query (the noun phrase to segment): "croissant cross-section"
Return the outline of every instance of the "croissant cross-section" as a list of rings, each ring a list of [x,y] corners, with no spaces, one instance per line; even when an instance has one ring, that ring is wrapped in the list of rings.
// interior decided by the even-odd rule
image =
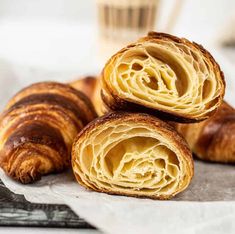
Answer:
[[[105,103],[113,110],[122,110],[129,109],[148,112],[155,115],[180,122],[196,122],[207,118],[213,114],[222,101],[225,87],[224,78],[219,66],[209,52],[199,45],[190,41],[166,34],[154,32],[121,50],[112,57],[107,63],[103,70],[102,77],[102,97]],[[162,115],[158,115],[160,111]]]
[[[85,187],[95,190],[112,194],[116,194],[159,199],[167,199],[184,190],[190,183],[193,173],[193,163],[191,154],[184,140],[167,124],[154,117],[144,114],[122,113],[110,113],[88,124],[78,136],[74,143],[72,153],[72,162],[73,170],[78,182]]]

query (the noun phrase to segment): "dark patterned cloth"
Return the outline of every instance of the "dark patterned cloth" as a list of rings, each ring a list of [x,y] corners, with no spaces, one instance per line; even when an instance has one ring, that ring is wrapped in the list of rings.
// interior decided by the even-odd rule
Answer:
[[[26,200],[23,195],[18,195],[13,193],[8,189],[4,185],[0,179],[0,226],[21,226],[54,227],[90,229],[95,229],[82,219],[77,216],[68,206],[64,205],[59,205],[41,204],[31,203]]]

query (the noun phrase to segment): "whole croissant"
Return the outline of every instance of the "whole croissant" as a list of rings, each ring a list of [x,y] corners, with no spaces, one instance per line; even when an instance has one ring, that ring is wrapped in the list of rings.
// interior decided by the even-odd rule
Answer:
[[[187,141],[192,151],[201,159],[211,161],[227,163],[235,163],[235,109],[225,102],[224,101],[214,116],[205,121],[199,123],[189,124],[176,124],[177,129],[183,136]]]
[[[90,100],[93,100],[93,98],[95,95],[95,91],[98,84],[98,79],[94,76],[86,76],[77,79],[69,83],[72,87],[78,90],[83,92],[86,96],[90,98]]]
[[[69,83],[71,86],[78,90],[83,92],[84,93],[89,97],[93,104],[98,115],[100,116],[108,112],[108,108],[102,100],[101,95],[101,83],[99,78],[94,76],[88,76],[86,77],[82,77],[79,79]]]
[[[67,168],[70,164],[70,155],[72,143],[78,132],[89,122],[97,116],[89,99],[82,93],[76,90],[68,85],[54,82],[41,82],[25,88],[15,95],[9,102],[5,110],[1,115],[0,120],[0,165],[7,174],[14,179],[24,183],[29,183],[39,179],[43,175],[51,173],[60,172]]]

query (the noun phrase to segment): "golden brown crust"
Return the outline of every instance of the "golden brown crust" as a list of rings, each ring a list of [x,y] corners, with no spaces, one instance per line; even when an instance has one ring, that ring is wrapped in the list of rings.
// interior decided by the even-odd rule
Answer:
[[[129,111],[139,113],[146,113],[157,117],[161,119],[162,120],[168,121],[172,121],[186,123],[199,122],[203,120],[199,120],[193,119],[186,115],[182,116],[176,113],[169,111],[156,110],[151,108],[124,100],[120,98],[111,91],[109,92],[110,96],[104,95],[104,89],[102,89],[101,92],[101,97],[104,102],[104,105],[106,105],[106,109],[110,111],[118,110],[121,111]]]
[[[194,124],[176,124],[178,132],[182,134],[188,142],[192,150],[200,159],[209,161],[227,163],[235,163],[235,109],[233,108],[224,101],[216,113],[216,114],[209,119],[200,123]]]
[[[147,37],[142,38],[136,42],[124,48],[111,57],[109,61],[106,64],[102,72],[101,79],[102,77],[102,99],[111,110],[127,110],[139,112],[146,112],[165,120],[170,120],[178,122],[199,122],[208,118],[214,114],[217,108],[222,102],[225,90],[225,85],[224,76],[219,66],[209,52],[205,50],[202,46],[183,38],[179,38],[168,34],[162,33],[150,32]],[[188,112],[183,109],[178,111],[168,107],[145,102],[140,99],[125,94],[123,87],[119,88],[115,76],[119,76],[117,68],[118,64],[122,62],[123,56],[129,52],[136,50],[138,51],[140,47],[144,47],[146,43],[153,45],[164,42],[165,43],[170,43],[181,49],[185,46],[188,50],[197,51],[199,58],[203,59],[203,69],[210,69],[212,76],[216,77],[212,82],[217,82],[216,87],[216,92],[210,101],[206,101],[203,108],[200,108],[205,112],[198,112],[198,110],[194,109],[195,115],[190,111]],[[180,98],[176,101],[178,103],[186,106],[185,109],[190,108],[184,103],[180,103]],[[204,92],[208,93],[211,91],[206,87]],[[176,75],[181,73],[175,69]],[[189,98],[186,103],[193,102]],[[130,55],[126,56],[128,61]],[[180,85],[185,86],[182,81]],[[136,93],[139,95],[143,95],[143,93]],[[199,103],[195,105],[195,109],[197,105],[202,105]],[[179,71],[179,64],[176,66]],[[128,62],[123,61],[123,65]],[[130,85],[129,83],[129,88],[133,88]],[[171,50],[171,46],[167,49]],[[189,55],[194,59],[193,55]],[[193,65],[189,69],[193,69]],[[133,59],[136,57],[133,54]],[[112,74],[115,74],[112,79]],[[205,81],[205,86],[208,85]],[[131,70],[132,73],[136,71]],[[167,61],[165,64],[168,66]],[[140,71],[137,70],[136,74]],[[127,89],[128,85],[124,88]],[[185,72],[182,69],[181,72]]]
[[[108,112],[108,108],[102,100],[101,95],[101,89],[100,78],[98,77],[92,76],[89,76],[80,78],[79,79],[69,83],[71,86],[80,91],[86,94],[91,100],[93,104],[98,115],[100,116]]]
[[[69,85],[70,85],[77,90],[81,91],[82,92],[88,97],[92,100],[92,99],[94,95],[95,89],[97,84],[97,80],[95,76],[85,76],[87,77],[82,77],[69,83]]]
[[[162,121],[156,118],[146,114],[119,112],[111,112],[91,122],[79,133],[74,142],[72,152],[72,165],[74,173],[78,183],[85,187],[99,192],[103,192],[111,194],[124,195],[138,197],[143,197],[155,199],[169,199],[186,188],[190,182],[193,175],[193,162],[191,153],[184,139],[178,135],[174,128]],[[94,174],[90,179],[87,170],[94,170],[94,167],[91,169],[84,167],[84,162],[90,162],[93,156],[93,161],[99,160],[99,164],[103,164],[102,158],[96,159],[96,155],[91,155],[96,151],[92,151],[86,155],[82,154],[88,152],[83,148],[86,148],[86,141],[88,140],[92,141],[90,148],[96,147],[97,143],[92,137],[97,134],[102,137],[99,141],[103,140],[107,143],[106,137],[109,136],[109,138],[113,135],[106,129],[107,125],[116,128],[121,135],[121,128],[126,124],[133,124],[132,129],[137,129],[145,126],[156,134],[156,137],[159,134],[170,142],[171,142],[170,147],[173,147],[180,155],[180,160],[182,160],[182,166],[181,170],[185,173],[181,178],[177,187],[174,191],[162,193],[148,194],[148,192],[144,193],[140,188],[135,191],[134,192],[132,187],[124,189],[122,188],[113,189],[119,182],[115,185],[111,178],[105,180],[104,184],[113,183],[112,187],[99,186],[95,181]],[[127,141],[134,138],[134,134],[129,137],[131,138],[124,138],[123,142]],[[128,142],[127,145],[128,149],[132,147]],[[128,134],[128,130],[122,130],[127,134]],[[112,165],[115,167],[110,161],[108,166]],[[105,158],[109,157],[107,152]],[[108,150],[112,151],[113,147]],[[82,147],[84,151],[80,151]],[[131,150],[127,153],[132,153]],[[151,132],[149,135],[153,136]],[[101,169],[98,170],[102,173]],[[99,129],[105,128],[99,131],[99,130]],[[131,178],[129,182],[131,183]]]
[[[16,94],[9,102],[6,109],[0,116],[0,165],[10,177],[23,183],[30,183],[40,179],[41,175],[52,173],[60,172],[69,167],[70,163],[70,153],[73,140],[78,132],[89,122],[95,118],[96,114],[93,106],[87,97],[82,93],[74,89],[68,85],[54,82],[41,82],[27,87]]]

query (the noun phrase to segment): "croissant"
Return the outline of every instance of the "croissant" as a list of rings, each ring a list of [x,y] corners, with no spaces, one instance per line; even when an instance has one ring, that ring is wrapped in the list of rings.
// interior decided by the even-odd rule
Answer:
[[[74,81],[69,83],[72,87],[86,94],[91,100],[93,104],[98,115],[100,116],[108,112],[108,108],[107,107],[103,102],[100,94],[101,88],[100,79],[95,77],[96,76],[86,76],[88,77],[83,77]]]
[[[197,122],[206,119],[212,115],[220,105],[224,96],[225,86],[224,76],[219,66],[209,52],[205,50],[202,46],[190,41],[167,34],[151,32],[147,36],[117,52],[106,64],[101,75],[102,81],[102,89],[101,94],[103,100],[110,109],[115,110],[129,110],[149,113],[165,120],[173,120],[177,122]]]
[[[72,87],[82,92],[88,97],[92,100],[94,95],[95,90],[98,82],[97,83],[97,78],[94,76],[85,76],[87,77],[82,77],[76,80],[69,83]]]
[[[192,179],[193,173],[193,162],[191,153],[184,139],[175,131],[173,127],[158,119],[147,114],[120,112],[111,112],[89,123],[78,135],[74,142],[72,150],[72,167],[76,178],[79,183],[86,188],[101,192],[105,192],[111,194],[124,195],[157,199],[168,199],[186,189]]]
[[[0,117],[0,165],[7,174],[14,179],[23,183],[28,183],[36,181],[43,175],[51,173],[60,172],[67,168],[70,164],[70,155],[73,141],[78,132],[89,122],[96,117],[95,111],[90,101],[85,95],[69,86],[64,84],[53,82],[42,82],[27,87],[15,95],[9,102],[5,110]]]
[[[219,108],[215,115],[210,118],[209,119],[199,123],[189,124],[176,124],[176,127],[179,133],[181,133],[188,143],[192,151],[196,154],[198,158],[205,160],[217,162],[230,163],[235,163],[235,109],[225,102],[219,107]]]

